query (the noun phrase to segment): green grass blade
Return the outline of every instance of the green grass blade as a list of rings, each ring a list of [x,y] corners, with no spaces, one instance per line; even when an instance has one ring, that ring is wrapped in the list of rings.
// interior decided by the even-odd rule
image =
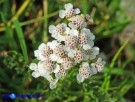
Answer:
[[[135,84],[135,80],[133,79],[129,80],[127,80],[125,85],[123,85],[123,86],[120,90],[121,95],[125,95],[130,88],[131,90],[131,87]]]
[[[88,13],[88,11],[89,7],[88,8],[89,4],[88,6],[88,1],[86,0],[82,0],[81,5],[82,3],[82,11],[84,14]]]
[[[47,19],[48,15],[48,1],[47,0],[43,0],[44,9],[43,7],[44,13],[44,26],[43,37],[42,41],[45,42],[47,42],[48,38],[47,34],[48,24],[48,17]]]
[[[12,23],[14,23],[17,34],[20,44],[23,54],[25,61],[28,62],[28,58],[27,49],[24,37],[22,29],[18,20],[14,20],[14,22]]]
[[[114,56],[111,62],[110,67],[110,71],[109,73],[105,73],[105,76],[104,81],[102,85],[103,88],[105,88],[105,92],[108,92],[110,84],[111,74],[110,72],[112,71],[112,70],[117,59],[121,52],[125,47],[128,43],[130,39],[127,39],[124,44],[120,47]]]
[[[8,41],[10,47],[15,50],[17,47],[16,48],[16,43],[13,36],[13,33],[12,29],[8,26],[7,22],[3,13],[1,11],[0,15],[1,13],[1,18],[6,28],[5,32],[6,32],[7,41],[6,42]],[[12,42],[12,43],[11,44],[11,42]]]

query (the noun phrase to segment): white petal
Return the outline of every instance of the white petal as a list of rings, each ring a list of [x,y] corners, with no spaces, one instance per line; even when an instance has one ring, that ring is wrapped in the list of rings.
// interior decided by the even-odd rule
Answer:
[[[99,47],[93,47],[92,49],[94,54],[97,55],[99,54]]]
[[[91,68],[91,73],[92,75],[97,73],[97,72],[96,68]]]
[[[65,37],[67,36],[63,36],[59,34],[58,34],[56,38],[57,40],[61,42],[61,41],[65,41]]]
[[[38,63],[38,69],[41,76],[45,76],[47,74],[47,70],[46,72],[45,67],[43,63],[45,62],[41,61]]]
[[[51,37],[52,37],[56,39],[58,35],[57,33],[53,33],[52,35],[51,33]]]
[[[58,60],[58,56],[56,54],[52,54],[51,53],[50,58],[52,61],[57,61]]]
[[[73,36],[78,36],[78,31],[75,29],[71,29],[70,31],[70,35]]]
[[[75,9],[75,14],[79,14],[80,13],[80,9],[78,8]]]
[[[91,32],[90,29],[84,28],[80,31],[83,33],[83,32],[89,36],[92,41],[93,39],[94,41],[95,37]]]
[[[52,89],[56,88],[56,84],[58,81],[58,79],[52,79],[50,82],[50,88]]]
[[[56,88],[56,84],[54,84],[50,83],[50,89],[52,89]]]
[[[43,77],[50,74],[50,73],[43,69],[41,70],[39,70],[40,75]]]
[[[86,14],[86,18],[88,21],[93,23],[93,19],[89,16],[91,15]]]
[[[91,64],[92,68],[95,68],[95,63],[93,63]]]
[[[44,61],[48,59],[45,57],[40,53],[39,53],[39,57],[40,61]]]
[[[84,78],[78,74],[77,75],[77,79],[79,82],[83,82],[84,80]]]
[[[68,26],[72,28],[73,29],[77,29],[75,25],[71,22],[67,24],[69,25]]]
[[[89,36],[91,40],[94,40],[95,38],[95,34],[94,36],[91,32],[89,35]]]
[[[91,19],[90,17],[89,22],[93,22],[92,23],[94,22],[92,17]]]
[[[96,58],[96,55],[95,54],[91,54],[90,56],[89,54],[89,57],[91,60]]]
[[[90,44],[91,48],[94,46],[94,42],[93,41],[89,41],[89,46]]]
[[[65,23],[61,23],[61,26],[66,29],[67,25]]]
[[[67,26],[66,29],[65,34],[69,34],[70,30],[69,26],[68,28]]]
[[[71,47],[65,46],[64,50],[67,52],[68,52],[72,49],[69,48]]]
[[[47,44],[41,43],[43,44],[40,44],[38,48],[39,50],[43,50],[46,45]]]
[[[57,45],[59,45],[58,41],[54,40],[52,42],[48,42],[47,44],[53,51],[55,49]]]
[[[36,70],[37,68],[37,64],[35,63],[31,63],[29,67],[31,70]]]
[[[84,60],[88,60],[89,59],[89,55],[84,55]]]
[[[84,33],[88,35],[91,33],[90,29],[84,28],[81,30],[81,33]]]
[[[68,54],[68,57],[73,58],[75,53],[76,53],[76,51],[71,49]]]
[[[60,18],[64,18],[65,16],[65,10],[60,10],[59,12],[59,16]]]
[[[44,76],[50,83],[53,79],[52,76],[48,74],[44,75]]]
[[[83,62],[82,65],[84,67],[89,67],[89,63],[87,62]]]
[[[72,9],[73,7],[74,6],[70,3],[66,4],[64,6],[66,10]]]
[[[40,76],[41,75],[37,72],[33,72],[32,75],[35,79],[36,78]]]
[[[39,55],[39,50],[35,50],[34,52],[35,58],[36,56],[38,60],[40,60]]]
[[[38,69],[40,66],[41,68],[43,64],[42,63],[44,62],[40,61],[38,63]]]
[[[48,42],[47,44],[52,50],[51,46],[53,45],[52,42]]]
[[[61,74],[57,73],[55,73],[55,77],[58,79],[60,79],[62,77]]]
[[[104,61],[102,61],[102,64],[105,65],[107,63]]]
[[[57,60],[57,63],[62,63],[63,62],[62,58],[59,57]]]
[[[88,44],[84,44],[86,45],[83,45],[83,49],[86,50],[90,49],[92,47]]]
[[[53,25],[50,25],[49,28],[49,33],[53,33],[56,29],[57,28]]]
[[[101,63],[102,62],[102,58],[100,56],[97,60],[97,62]]]
[[[54,73],[58,73],[60,69],[60,65],[56,64],[56,68],[54,69]]]
[[[86,22],[83,22],[83,26],[84,28],[88,25],[87,24]]]

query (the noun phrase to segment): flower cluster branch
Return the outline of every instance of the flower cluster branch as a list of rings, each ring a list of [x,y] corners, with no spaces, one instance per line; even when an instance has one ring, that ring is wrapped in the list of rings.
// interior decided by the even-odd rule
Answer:
[[[71,70],[72,70],[75,65],[79,65],[81,67],[76,69],[78,69],[77,79],[79,82],[83,82],[84,80],[97,73],[102,71],[104,67],[105,62],[101,60],[103,59],[97,55],[99,55],[99,48],[95,46],[94,45],[94,41],[95,37],[91,31],[87,28],[87,22],[93,22],[93,19],[87,14],[80,14],[80,9],[78,8],[74,9],[72,3],[64,4],[65,10],[60,10],[59,13],[59,17],[63,19],[65,18],[69,22],[68,25],[64,23],[61,23],[55,26],[56,25],[50,25],[49,28],[49,32],[54,39],[56,39],[51,42],[49,42],[46,44],[42,43],[38,48],[38,49],[34,51],[35,57],[40,61],[37,63],[31,63],[29,67],[30,67],[30,69],[34,71],[31,75],[36,78],[41,76],[47,79],[50,83],[50,88],[52,89],[56,88],[57,82]],[[56,75],[55,76],[55,77],[52,76]]]

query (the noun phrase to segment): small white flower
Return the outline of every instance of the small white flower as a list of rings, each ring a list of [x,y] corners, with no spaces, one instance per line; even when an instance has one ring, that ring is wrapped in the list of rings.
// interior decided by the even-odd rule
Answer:
[[[68,27],[71,27],[73,29],[81,29],[86,27],[87,25],[86,20],[85,22],[85,17],[82,15],[77,15],[75,16],[74,16],[68,20],[71,21],[68,25],[70,26]]]
[[[76,64],[81,62],[82,61],[88,60],[89,56],[85,54],[84,50],[80,49],[70,49],[66,50],[68,51],[68,57],[74,60],[74,65],[76,65]]]
[[[96,62],[91,64],[92,68],[94,68],[98,71],[96,72],[101,72],[103,70],[105,63],[106,62],[102,61],[101,57],[99,57]]]
[[[80,46],[82,46],[84,50],[87,50],[93,47],[94,46],[94,42],[93,41],[95,38],[95,36],[91,33],[89,29],[83,28],[81,31],[80,35],[79,33],[79,42]]]
[[[71,29],[69,35],[70,33],[70,35],[66,37],[65,42],[66,47],[72,48],[70,49],[72,49],[77,47],[78,45],[78,36],[79,32],[75,29]],[[68,49],[69,48],[67,48],[67,49]]]
[[[44,61],[40,61],[38,64],[39,74],[40,72],[41,76],[44,76],[42,77],[47,76],[53,72],[56,66],[55,67],[55,63],[50,60],[46,60]]]
[[[53,77],[49,74],[48,74],[42,77],[46,78],[50,83],[53,79]]]
[[[75,53],[76,53],[76,49],[73,49],[67,48],[68,56],[69,58],[73,58]]]
[[[31,63],[29,67],[31,70],[36,70],[37,68],[37,64],[35,63]]]
[[[50,60],[53,61],[58,62],[56,63],[61,63],[62,58],[55,54],[51,54],[50,56]]]
[[[34,51],[35,57],[37,57],[37,59],[42,61],[47,60],[50,55],[51,53],[52,55],[52,49],[51,51],[50,47],[43,43],[37,48],[39,49]]]
[[[93,48],[86,50],[86,55],[88,55],[90,60],[97,58],[96,57],[99,53],[99,48],[97,47],[93,47]]]
[[[50,83],[50,89],[52,89],[56,88],[57,85],[56,85],[58,81],[58,79],[54,79],[50,74],[47,74],[42,77],[46,78]]]
[[[85,33],[89,38],[90,40],[94,40],[95,39],[95,35],[92,34],[90,30],[91,29],[83,28],[81,31],[81,33]]]
[[[69,36],[67,37],[66,37],[65,41],[65,45],[70,48],[72,48],[72,49],[77,47],[78,45],[78,37],[76,36]]]
[[[80,9],[79,8],[73,9],[73,5],[70,3],[66,4],[65,4],[64,8],[65,6],[65,10],[60,10],[59,13],[59,17],[61,18],[65,18],[63,17],[69,18],[76,14],[79,14],[80,13]]]
[[[50,89],[52,89],[56,88],[57,85],[56,85],[58,81],[58,79],[52,79],[50,82]]]
[[[58,63],[62,60],[60,59],[66,56],[65,47],[66,46],[60,45],[56,46],[53,50],[53,54],[50,55],[50,59],[53,61],[57,61]]]
[[[38,68],[38,65],[35,63],[31,63],[29,67],[30,69],[34,71],[33,73],[32,71],[32,76],[35,78],[39,77],[40,75]]]
[[[59,64],[61,60],[62,59],[60,58],[65,56],[65,47],[64,47],[61,45],[60,44],[57,40],[53,40],[52,42],[48,42],[47,44],[53,51],[53,52],[50,56],[49,58],[53,61],[57,61]]]
[[[60,65],[58,64],[56,64],[56,66],[53,72],[56,73],[58,73],[60,69]]]
[[[85,16],[86,20],[87,20],[92,23],[93,23],[93,19],[89,16],[91,15],[86,14]]]
[[[72,59],[68,57],[64,57],[66,58],[62,58],[61,65],[63,68],[67,70],[67,69],[71,69],[74,65],[74,63]]]
[[[79,63],[85,59],[85,55],[83,51],[81,50],[77,50],[73,57],[75,61],[75,63]]]
[[[78,38],[79,31],[75,29],[71,29],[69,32],[70,36],[77,36]]]
[[[83,82],[84,80],[85,79],[89,77],[90,75],[91,77],[91,71],[90,70],[89,63],[88,62],[84,62],[83,61],[82,66],[79,70],[79,74],[77,74],[77,79],[79,82]]]
[[[66,75],[66,71],[63,67],[62,69],[62,66],[59,65],[59,71],[56,73],[55,74],[56,79],[60,79],[62,77]]]
[[[53,34],[51,36],[56,39],[60,41],[64,41],[65,40],[65,36],[67,36],[69,34],[70,30],[65,23],[61,23],[61,24],[56,25],[58,26],[50,25],[49,28],[49,33]]]
[[[91,70],[91,75],[97,74],[97,70],[94,68],[89,69]]]
[[[53,50],[59,45],[61,44],[56,40],[51,41],[53,42],[48,42],[47,45]]]
[[[56,46],[56,47],[53,51],[53,53],[59,56],[60,57],[64,57],[66,54],[65,50],[65,46],[61,45],[60,45]]]

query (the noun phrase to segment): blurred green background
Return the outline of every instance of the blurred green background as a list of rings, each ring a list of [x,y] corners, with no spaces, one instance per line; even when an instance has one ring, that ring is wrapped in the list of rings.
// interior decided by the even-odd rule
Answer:
[[[71,0],[0,0],[0,102],[135,102],[135,39],[135,0]],[[60,80],[56,89],[50,90],[48,81],[41,77],[36,79],[31,76],[32,71],[30,71],[28,67],[30,63],[34,60],[34,50],[37,49],[40,43],[45,42],[52,40],[48,31],[48,27],[51,23],[55,25],[61,22],[66,22],[58,17],[58,12],[60,9],[64,9],[64,4],[71,2],[75,7],[79,7],[84,14],[89,14],[94,19],[94,23],[88,26],[96,37],[95,41],[95,45],[100,47],[101,56],[105,59],[106,63],[105,67],[104,72],[93,76],[86,80],[82,83],[78,83],[76,79],[76,71],[72,70],[68,75]],[[42,97],[38,99],[34,98],[30,99],[22,99],[17,98],[14,100],[9,99],[4,101],[3,97],[4,93],[29,94],[35,94],[37,93],[42,94]]]

